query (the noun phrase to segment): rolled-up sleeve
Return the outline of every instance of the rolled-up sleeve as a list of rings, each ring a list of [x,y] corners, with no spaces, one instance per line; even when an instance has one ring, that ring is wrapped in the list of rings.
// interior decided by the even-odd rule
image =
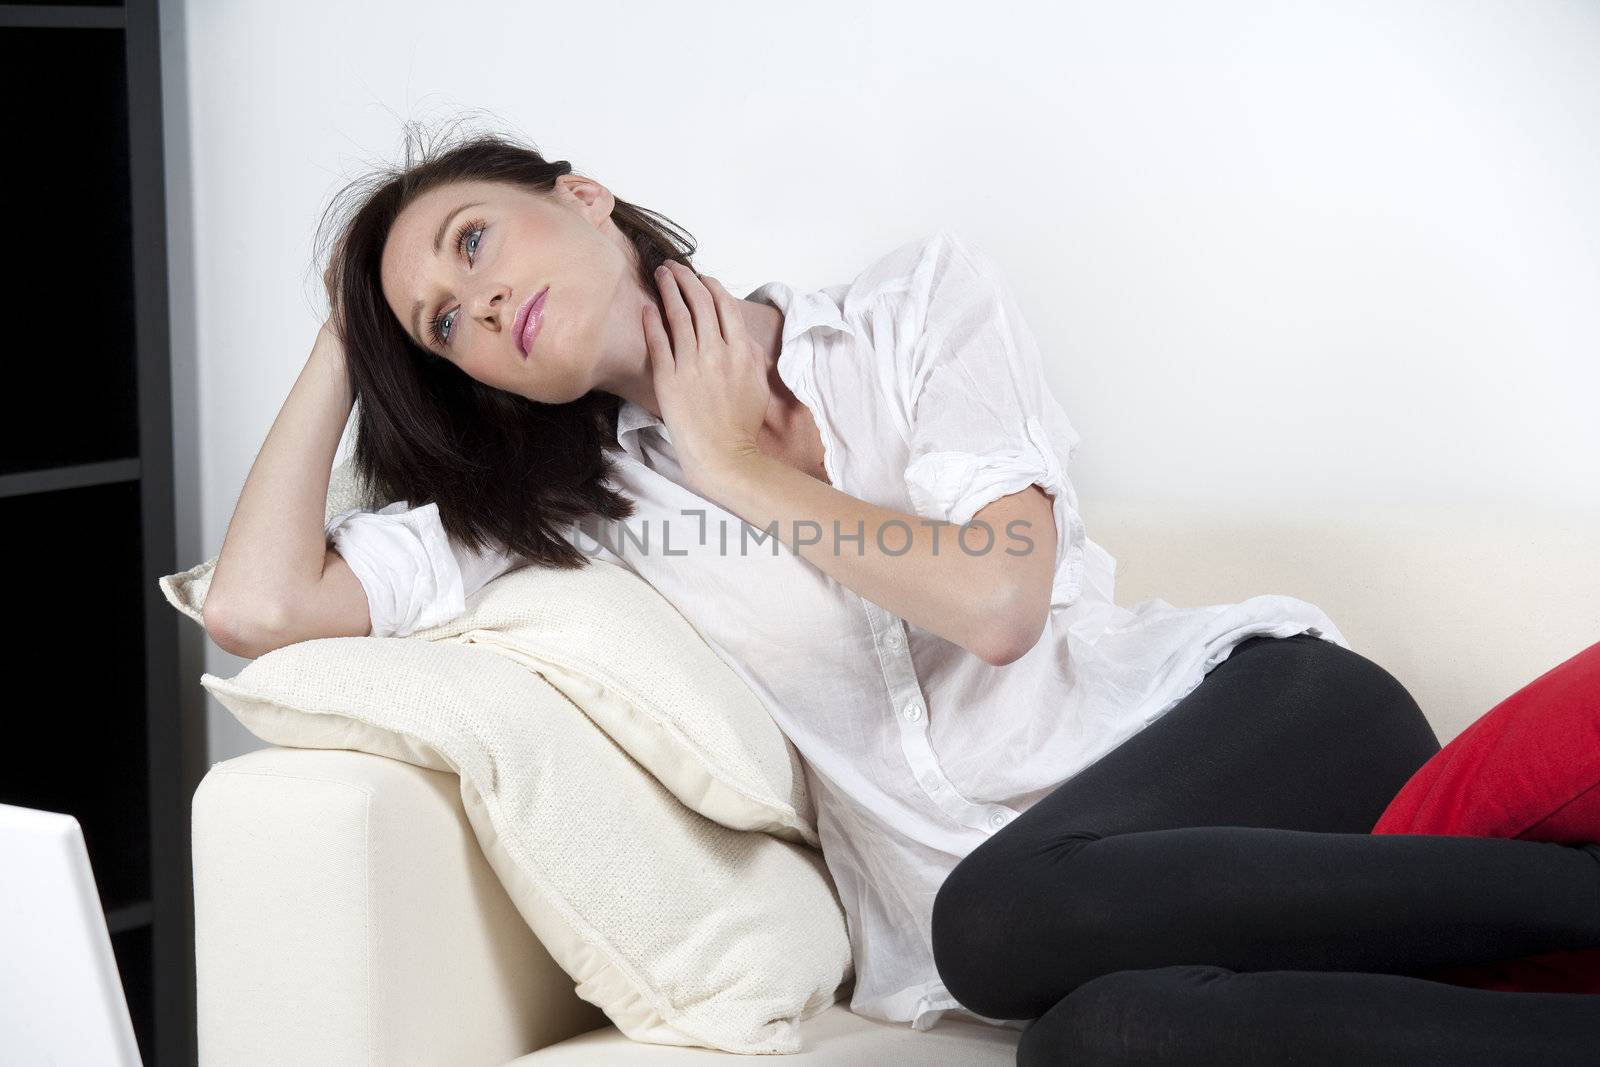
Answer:
[[[448,621],[464,612],[466,598],[517,562],[514,557],[492,551],[474,552],[456,543],[445,533],[435,502],[414,508],[402,499],[375,511],[361,508],[346,509],[330,516],[325,525],[325,537],[355,573],[366,594],[372,625],[369,637],[404,636]]]
[[[1086,535],[1076,493],[1065,472],[1079,437],[1045,379],[1037,343],[1000,272],[986,256],[949,230],[929,237],[908,287],[909,311],[921,325],[898,364],[908,411],[909,451],[904,480],[913,508],[921,516],[964,525],[988,503],[1037,483],[1050,497],[1056,528],[1056,552],[1052,604],[1070,604],[1082,594]],[[1017,545],[1008,530],[995,530],[995,551]]]

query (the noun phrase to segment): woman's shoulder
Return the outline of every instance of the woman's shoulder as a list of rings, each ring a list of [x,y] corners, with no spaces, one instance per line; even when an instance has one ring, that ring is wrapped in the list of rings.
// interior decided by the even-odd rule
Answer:
[[[925,233],[896,246],[869,262],[844,289],[842,305],[846,315],[862,315],[885,305],[927,304],[940,287],[953,283],[967,286],[993,275],[995,266],[985,252],[959,230],[944,228]]]

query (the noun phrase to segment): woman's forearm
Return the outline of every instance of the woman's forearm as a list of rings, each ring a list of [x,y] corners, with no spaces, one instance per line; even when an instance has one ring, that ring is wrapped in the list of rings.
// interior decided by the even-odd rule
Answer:
[[[1018,614],[1040,614],[1022,606],[1036,600],[1034,585],[1049,589],[1048,572],[1054,559],[1054,526],[1046,503],[1021,505],[1050,523],[1047,530],[1031,519],[1008,531],[1009,523],[984,528],[981,511],[969,528],[873,505],[850,495],[764,454],[754,453],[726,462],[715,478],[714,499],[765,536],[775,535],[789,548],[846,587],[914,625],[938,634],[994,663],[1009,662],[1018,643]],[[1022,509],[1006,506],[1007,513],[1023,514]],[[1020,645],[1032,644],[1024,633]]]
[[[332,463],[354,402],[341,344],[325,323],[298,378],[273,423],[246,479],[227,530],[204,608],[209,632],[269,631],[284,622],[298,597],[321,581],[326,555],[324,514]]]

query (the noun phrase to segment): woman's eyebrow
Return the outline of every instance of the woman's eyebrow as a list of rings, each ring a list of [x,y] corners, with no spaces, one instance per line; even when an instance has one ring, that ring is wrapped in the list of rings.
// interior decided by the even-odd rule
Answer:
[[[444,217],[437,229],[433,243],[434,259],[439,255],[444,237],[450,223],[457,215],[471,207],[480,206],[484,202],[474,202],[460,205]],[[428,347],[421,342],[420,314],[425,304],[425,300],[417,300],[412,307],[411,318],[413,337],[421,347]]]

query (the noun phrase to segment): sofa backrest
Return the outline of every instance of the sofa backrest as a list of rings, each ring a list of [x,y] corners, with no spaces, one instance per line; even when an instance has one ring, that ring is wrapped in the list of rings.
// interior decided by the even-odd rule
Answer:
[[[1360,511],[1310,518],[1284,513],[1186,510],[1168,503],[1080,499],[1088,536],[1117,558],[1115,600],[1124,607],[1154,596],[1181,607],[1234,602],[1267,593],[1297,596],[1327,611],[1354,649],[1388,669],[1414,696],[1445,744],[1477,717],[1539,675],[1600,639],[1600,516],[1579,513],[1491,512],[1481,508],[1410,505],[1363,506]]]

